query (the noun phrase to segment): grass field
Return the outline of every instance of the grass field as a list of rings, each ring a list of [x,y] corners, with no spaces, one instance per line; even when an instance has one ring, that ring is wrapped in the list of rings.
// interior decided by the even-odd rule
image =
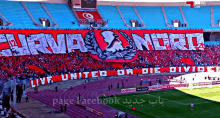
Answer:
[[[220,101],[220,87],[218,86],[219,87],[205,88],[195,88],[191,90],[187,89],[175,90],[157,91],[145,93],[135,94],[117,96],[116,98],[106,98],[105,100],[111,101],[112,100],[119,101],[117,102],[112,102],[110,103],[106,102],[106,104],[117,109],[133,114],[142,118],[156,118],[154,117],[163,118],[220,118],[220,103],[216,101]],[[190,109],[190,105],[192,101],[194,104],[194,109],[192,110]],[[132,107],[134,107],[137,109],[134,111],[132,111]],[[190,95],[193,94],[195,95]],[[206,98],[208,99],[203,99]],[[207,100],[210,99],[212,100]]]

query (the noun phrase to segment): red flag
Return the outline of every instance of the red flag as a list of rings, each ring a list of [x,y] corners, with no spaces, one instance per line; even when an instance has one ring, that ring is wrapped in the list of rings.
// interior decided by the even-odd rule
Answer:
[[[194,66],[195,65],[192,59],[190,58],[183,58],[179,61],[183,61],[181,62],[187,64],[185,65],[190,65]]]
[[[194,8],[194,2],[192,1],[187,1],[186,4],[189,4],[191,8]]]
[[[42,69],[39,67],[35,65],[25,65],[31,70],[37,72],[37,71],[41,74],[45,74],[46,72]]]
[[[122,64],[118,63],[113,63],[111,64],[113,68],[121,69],[124,68]]]

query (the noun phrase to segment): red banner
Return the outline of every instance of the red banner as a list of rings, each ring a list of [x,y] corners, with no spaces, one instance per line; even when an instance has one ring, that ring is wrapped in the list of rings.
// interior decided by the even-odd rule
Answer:
[[[121,93],[127,93],[132,92],[136,92],[136,88],[129,88],[127,89],[121,89]]]
[[[166,89],[164,90],[171,89],[175,89],[177,87],[187,87],[187,84],[165,84],[167,85],[162,85],[158,86],[154,85],[156,86],[150,86],[148,87],[150,91],[151,90],[157,90]]]
[[[27,65],[29,64],[25,65],[31,70],[35,72],[36,74],[37,72],[41,74],[45,74],[46,72],[42,69],[39,67],[35,65]]]
[[[177,87],[187,87],[187,84],[169,84],[167,85],[162,85],[162,89],[175,89]]]
[[[106,116],[104,114],[89,107],[85,106],[81,104],[76,103],[76,106],[78,106],[88,111],[98,115],[98,116],[102,117]]]
[[[159,90],[163,89],[162,86],[150,86],[149,85],[148,90]]]
[[[213,81],[212,83],[213,85],[220,84],[220,81]]]
[[[47,54],[57,54],[74,52],[74,50],[79,50],[82,52],[89,52],[91,56],[96,59],[101,61],[112,62],[131,62],[137,59],[137,50],[143,50],[142,46],[149,50],[204,50],[203,30],[0,30],[0,56],[13,56],[32,55],[36,55],[40,53]]]
[[[50,81],[53,82],[58,82],[70,80],[76,79],[93,78],[97,77],[116,76],[132,75],[141,74],[150,74],[169,73],[180,73],[199,72],[220,72],[220,67],[202,67],[191,66],[187,67],[169,67],[151,68],[132,69],[108,70],[110,71],[108,71],[103,70],[97,71],[87,72],[73,73],[68,74],[60,75],[49,77],[42,78],[30,81],[30,87],[34,87],[44,85],[50,83]]]

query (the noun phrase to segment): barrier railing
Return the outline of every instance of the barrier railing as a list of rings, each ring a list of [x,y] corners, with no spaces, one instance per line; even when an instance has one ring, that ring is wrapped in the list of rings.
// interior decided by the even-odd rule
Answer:
[[[97,23],[98,26],[105,26],[107,24],[108,20],[104,21],[106,20],[99,19],[97,19],[96,18],[95,23]],[[81,25],[90,25],[90,21],[85,19],[79,19],[80,26]]]

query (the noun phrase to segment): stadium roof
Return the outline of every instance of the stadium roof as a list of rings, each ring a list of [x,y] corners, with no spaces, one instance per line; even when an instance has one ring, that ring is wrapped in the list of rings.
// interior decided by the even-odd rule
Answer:
[[[208,0],[210,1],[204,0],[177,0],[179,1],[171,0],[165,0],[167,1],[161,0],[153,0],[153,2],[180,2],[193,1],[197,2],[200,1],[207,2],[220,1],[218,0]],[[101,1],[116,2],[141,2],[152,3],[152,1],[142,0],[134,0],[136,1],[132,0],[98,0],[96,1]],[[5,0],[8,1],[22,1],[37,2],[43,1],[46,2],[51,2],[55,1],[60,2],[64,1],[65,2],[69,0]]]
[[[150,0],[149,1],[147,0],[96,0],[98,1],[97,4],[100,5],[110,5],[127,6],[190,6],[186,4],[186,1],[195,1],[195,5],[196,4],[200,3],[201,6],[206,5],[220,5],[220,1],[218,0],[209,0],[211,1],[203,0],[198,0],[200,1],[194,0],[177,0],[179,1],[171,0],[165,0],[167,1],[161,0],[152,0],[154,1]],[[36,2],[41,2],[58,3],[66,3],[69,1],[67,0],[1,0],[4,1],[19,1]]]

